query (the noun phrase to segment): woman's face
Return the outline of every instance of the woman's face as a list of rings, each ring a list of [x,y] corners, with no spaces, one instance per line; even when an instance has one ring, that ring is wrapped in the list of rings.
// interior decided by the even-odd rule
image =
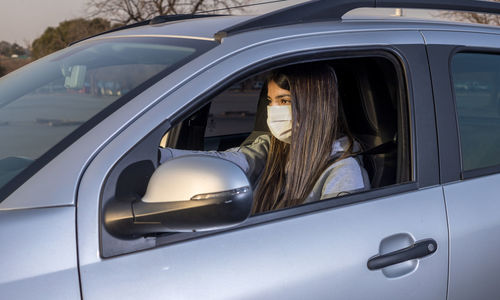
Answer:
[[[268,91],[267,95],[268,105],[270,106],[291,105],[291,101],[292,97],[290,91],[280,88],[274,81],[270,81],[268,84]]]

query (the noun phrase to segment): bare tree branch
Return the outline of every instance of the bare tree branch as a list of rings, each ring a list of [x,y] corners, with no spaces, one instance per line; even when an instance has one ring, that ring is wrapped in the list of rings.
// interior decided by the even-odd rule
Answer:
[[[464,12],[450,11],[444,11],[437,14],[437,16],[443,17],[451,20],[482,24],[487,24],[500,26],[500,15],[481,13]],[[500,2],[500,0],[490,0],[496,2]]]
[[[215,9],[222,9],[229,13],[233,11],[232,7],[241,6],[252,0],[86,0],[87,12],[90,18],[101,17],[106,18],[114,23],[127,24],[147,20],[159,15],[192,14]],[[243,8],[237,8],[242,12]]]
[[[205,1],[201,0],[197,0],[199,1],[195,1],[193,4],[192,13],[194,13],[198,11],[200,7],[203,3]]]

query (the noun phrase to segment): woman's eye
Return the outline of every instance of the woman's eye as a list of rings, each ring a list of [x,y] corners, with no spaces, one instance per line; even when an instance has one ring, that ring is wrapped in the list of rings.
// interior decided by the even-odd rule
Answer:
[[[285,105],[291,104],[291,100],[286,99],[282,99],[281,102],[281,104],[287,104]]]

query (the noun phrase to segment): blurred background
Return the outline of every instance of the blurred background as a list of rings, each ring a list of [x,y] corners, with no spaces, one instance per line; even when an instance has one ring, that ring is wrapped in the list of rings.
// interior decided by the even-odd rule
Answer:
[[[20,0],[14,1],[0,0],[1,11],[0,24],[0,77],[32,61],[65,47],[72,42],[108,30],[125,25],[147,20],[159,15],[188,14],[259,14],[307,1],[308,0],[69,0]],[[396,9],[359,9],[347,14],[345,18],[371,17],[412,18],[433,18],[492,25],[496,26],[500,25],[500,16],[487,14],[450,12],[444,11],[405,10]]]

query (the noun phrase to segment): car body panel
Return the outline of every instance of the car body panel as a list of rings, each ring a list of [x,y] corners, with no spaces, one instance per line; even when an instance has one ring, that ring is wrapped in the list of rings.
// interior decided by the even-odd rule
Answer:
[[[83,295],[85,299],[117,298],[124,299],[154,299],[160,297],[190,299],[327,299],[331,298],[348,299],[423,299],[445,299],[447,278],[447,229],[441,187],[436,187],[371,201],[259,225],[116,257],[94,261],[94,263],[81,265]],[[401,233],[411,236],[416,241],[432,237],[438,244],[438,250],[432,255],[421,259],[410,273],[394,278],[387,278],[381,270],[369,271],[366,265],[368,259],[378,253],[381,239]],[[426,287],[420,290],[414,286]],[[409,245],[400,244],[401,248]]]
[[[477,47],[497,49],[500,47],[500,31],[498,29],[492,32],[462,32],[458,31],[436,30],[422,30],[422,33],[425,39],[427,45],[449,45],[460,46]]]
[[[500,206],[498,199],[498,187],[499,175],[493,175],[445,185],[444,189],[450,232],[450,260],[449,299],[496,299],[500,297],[500,288],[498,284],[497,275],[500,271],[500,262],[497,257],[500,252],[500,240],[496,237],[500,234],[498,213]]]
[[[451,73],[451,60],[456,50],[499,53],[500,43],[500,36],[491,34],[475,34],[459,32],[430,32],[424,31],[423,33],[430,48],[429,54],[431,62],[433,58],[443,63],[433,63],[432,74],[440,82],[435,84],[435,90],[444,92],[436,93],[435,100],[443,109],[437,111],[437,117],[440,135],[453,136],[439,139],[440,149],[451,155],[441,159],[443,168],[455,173],[448,176],[451,180],[444,187],[448,221],[450,245],[449,264],[450,269],[448,294],[450,299],[496,299],[500,297],[500,289],[496,280],[500,267],[497,257],[500,252],[500,241],[494,237],[500,236],[498,212],[500,208],[497,183],[499,179],[499,175],[484,176],[465,180],[461,169],[459,135],[456,111]]]
[[[56,208],[4,211],[0,212],[0,251],[2,255],[0,279],[0,299],[80,299],[80,292],[76,244],[75,207],[58,207]]]

